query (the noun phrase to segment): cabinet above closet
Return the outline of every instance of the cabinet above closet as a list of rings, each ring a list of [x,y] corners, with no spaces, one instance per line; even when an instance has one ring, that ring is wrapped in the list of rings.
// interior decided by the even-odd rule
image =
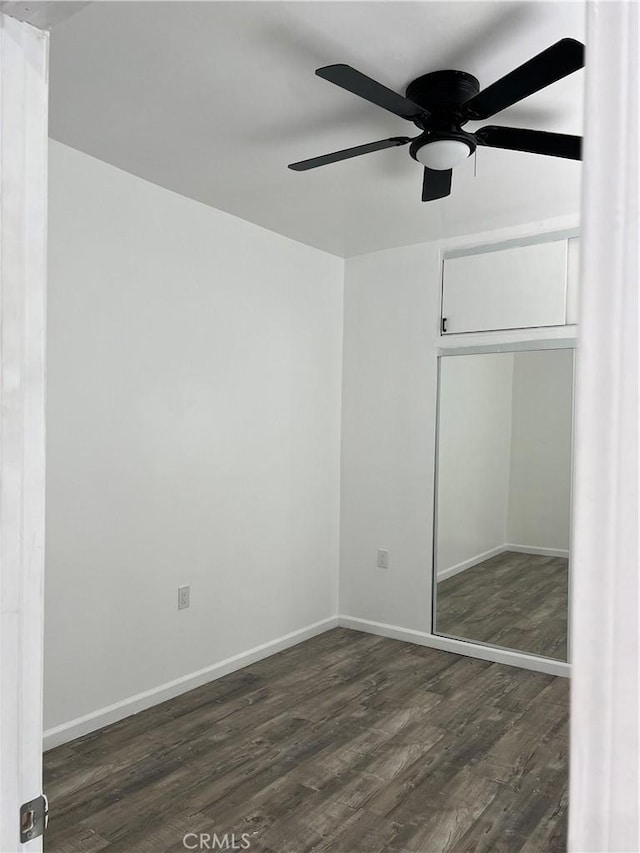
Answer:
[[[539,327],[560,326],[576,322],[576,306],[578,238],[553,235],[549,240],[498,246],[486,246],[466,251],[458,251],[445,254],[442,267],[442,334],[448,334]]]

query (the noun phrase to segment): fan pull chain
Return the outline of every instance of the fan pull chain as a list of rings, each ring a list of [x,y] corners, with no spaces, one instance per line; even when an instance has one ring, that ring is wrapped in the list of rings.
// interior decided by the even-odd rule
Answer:
[[[474,178],[478,177],[477,176],[477,147],[474,151]]]

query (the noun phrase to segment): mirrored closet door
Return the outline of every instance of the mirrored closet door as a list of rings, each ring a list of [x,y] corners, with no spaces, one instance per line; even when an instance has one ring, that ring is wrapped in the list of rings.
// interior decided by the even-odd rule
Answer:
[[[574,348],[557,343],[557,347],[491,351],[487,348],[439,357],[438,431],[434,559],[434,634],[567,661],[574,355]]]

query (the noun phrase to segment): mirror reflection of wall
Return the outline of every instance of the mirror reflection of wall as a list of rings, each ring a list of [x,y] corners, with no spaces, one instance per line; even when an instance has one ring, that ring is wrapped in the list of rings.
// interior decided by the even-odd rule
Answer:
[[[435,560],[435,633],[563,660],[567,659],[568,567],[569,563],[573,388],[573,349],[565,348],[443,356],[440,360],[437,502],[436,509],[437,534]]]

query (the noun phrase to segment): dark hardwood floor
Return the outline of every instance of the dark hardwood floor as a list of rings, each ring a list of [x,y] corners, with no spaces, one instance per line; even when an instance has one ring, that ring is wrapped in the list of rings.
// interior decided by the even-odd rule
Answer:
[[[568,559],[510,552],[504,552],[437,584],[437,607],[436,630],[438,634],[477,641],[565,661],[567,657]]]
[[[191,832],[217,836],[240,845],[249,839],[252,853],[548,853],[565,850],[567,764],[568,680],[338,628],[242,670],[45,754],[45,791],[50,799],[51,818],[45,841],[46,853],[165,853],[185,850],[183,835]]]

